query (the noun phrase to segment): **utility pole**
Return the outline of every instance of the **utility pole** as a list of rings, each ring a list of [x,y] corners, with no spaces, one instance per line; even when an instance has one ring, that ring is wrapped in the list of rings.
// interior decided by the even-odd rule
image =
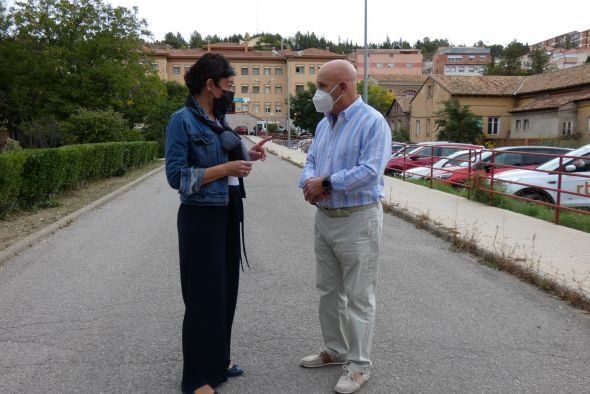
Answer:
[[[368,55],[367,32],[367,0],[365,0],[365,12],[364,35],[364,72],[363,95],[363,99],[365,103],[368,103],[368,66],[369,68],[368,59]]]

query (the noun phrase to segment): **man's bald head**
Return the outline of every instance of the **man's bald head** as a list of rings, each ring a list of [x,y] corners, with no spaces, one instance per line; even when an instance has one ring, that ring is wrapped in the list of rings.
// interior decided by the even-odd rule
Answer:
[[[323,73],[331,79],[336,79],[347,82],[356,82],[357,72],[353,65],[349,62],[345,60],[340,59],[336,59],[325,64],[321,67],[318,73],[318,77]]]
[[[338,59],[324,64],[319,70],[317,78],[317,88],[326,92],[330,93],[335,102],[332,112],[335,116],[352,104],[358,97],[356,86],[357,76],[356,70],[352,64],[346,60]]]

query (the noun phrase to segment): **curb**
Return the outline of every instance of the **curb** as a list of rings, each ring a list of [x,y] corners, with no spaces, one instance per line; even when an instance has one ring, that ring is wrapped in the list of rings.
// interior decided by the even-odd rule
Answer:
[[[0,266],[25,249],[35,244],[41,239],[70,224],[80,216],[114,199],[148,178],[163,170],[164,164],[137,179],[114,191],[104,196],[90,204],[70,214],[42,229],[25,237],[20,241],[8,247],[0,252]]]

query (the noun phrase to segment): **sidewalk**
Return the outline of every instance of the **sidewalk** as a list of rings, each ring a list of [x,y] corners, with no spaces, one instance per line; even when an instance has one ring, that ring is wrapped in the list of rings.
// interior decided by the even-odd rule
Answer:
[[[385,201],[415,217],[421,217],[442,228],[453,229],[458,232],[458,237],[474,242],[479,249],[532,268],[552,279],[566,288],[583,292],[590,299],[590,234],[554,224],[502,209],[489,206],[446,193],[416,185],[389,177],[385,177]],[[298,165],[304,165],[306,158],[306,153],[289,149],[270,142],[267,147],[271,152]],[[258,141],[258,137],[248,137],[254,142]]]

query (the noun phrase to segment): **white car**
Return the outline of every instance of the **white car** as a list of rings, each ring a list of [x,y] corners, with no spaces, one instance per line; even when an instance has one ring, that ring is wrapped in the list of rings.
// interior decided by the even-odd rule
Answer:
[[[590,207],[590,144],[568,153],[563,157],[560,169],[560,157],[551,160],[537,168],[538,170],[553,171],[561,172],[561,182],[560,205],[574,207]],[[541,172],[534,170],[510,170],[499,174],[495,177],[497,185],[501,185],[507,193],[535,200],[556,204],[558,194],[556,190],[559,182],[559,174]],[[583,195],[570,194],[578,193]],[[576,156],[582,158],[574,158]],[[518,184],[510,182],[518,182]]]
[[[467,166],[467,161],[469,161],[470,151],[466,150],[462,150],[454,153],[446,157],[439,160],[432,165],[433,169],[432,172],[435,175],[445,173],[444,168],[447,167],[452,167],[464,165]],[[430,177],[431,173],[431,166],[425,166],[423,167],[418,167],[410,169],[406,171],[406,178],[417,179]],[[471,151],[471,159],[472,163],[475,162],[476,157],[478,156],[477,151]]]

